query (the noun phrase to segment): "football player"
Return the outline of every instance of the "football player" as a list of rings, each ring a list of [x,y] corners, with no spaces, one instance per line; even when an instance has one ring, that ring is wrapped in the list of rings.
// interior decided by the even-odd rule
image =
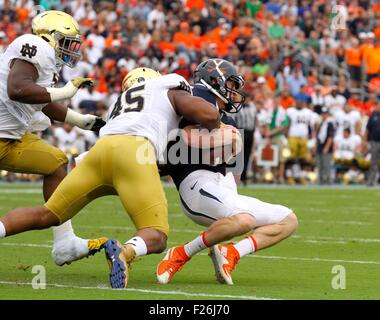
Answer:
[[[349,127],[351,133],[358,135],[360,134],[361,119],[361,115],[359,111],[354,108],[350,103],[346,103],[343,107],[343,109],[340,109],[333,114],[336,124],[336,136],[343,136],[343,132],[345,128]]]
[[[171,176],[179,192],[182,208],[185,214],[196,223],[209,228],[202,234],[184,245],[177,246],[169,249],[164,258],[158,265],[156,273],[158,281],[163,284],[168,283],[173,277],[195,254],[208,247],[210,248],[210,256],[213,262],[218,282],[233,284],[231,273],[240,259],[247,254],[272,246],[291,235],[297,226],[297,217],[290,209],[280,205],[266,203],[254,198],[238,194],[236,182],[231,172],[227,172],[226,163],[211,165],[201,163],[199,164],[185,164],[167,165],[164,172]],[[238,91],[243,85],[243,79],[238,75],[234,66],[227,61],[219,59],[212,59],[203,62],[195,69],[193,94],[202,97],[211,103],[218,106],[221,111],[221,119],[225,124],[234,125],[234,121],[225,112],[238,112],[244,99]],[[255,229],[249,236],[234,245],[223,245],[217,244]],[[194,124],[182,119],[180,125],[187,133],[189,126],[194,130]],[[189,150],[188,155],[195,154]]]
[[[169,228],[167,216],[167,204],[156,162],[156,160],[161,158],[167,143],[169,133],[177,129],[182,117],[199,124],[208,129],[218,128],[220,124],[220,116],[214,105],[201,98],[192,96],[190,87],[184,78],[176,74],[162,76],[156,71],[146,68],[138,68],[128,73],[122,84],[123,92],[111,108],[108,117],[107,123],[100,131],[101,137],[79,164],[73,169],[59,185],[45,205],[33,208],[17,208],[0,219],[0,238],[30,230],[46,228],[66,222],[79,212],[86,204],[103,195],[117,194],[137,230],[136,234],[123,245],[118,240],[108,240],[104,247],[110,267],[110,283],[113,288],[123,288],[127,286],[128,278],[128,268],[136,256],[162,252],[166,247],[167,236]]]
[[[25,34],[15,39],[0,57],[0,169],[15,172],[37,174],[43,175],[43,199],[48,200],[53,192],[66,174],[67,158],[63,152],[40,139],[37,135],[30,133],[36,124],[46,123],[50,126],[50,121],[47,117],[62,122],[68,123],[81,128],[98,131],[104,122],[99,118],[91,114],[83,115],[65,107],[58,102],[62,100],[71,98],[82,85],[91,85],[91,79],[85,78],[76,78],[70,81],[62,88],[54,88],[60,69],[64,64],[74,68],[80,57],[81,38],[77,22],[68,14],[58,11],[47,11],[39,14],[32,21],[32,28],[33,34]],[[64,257],[67,249],[76,254],[71,260],[85,256],[100,249],[105,239],[88,240],[80,239],[74,235],[70,221],[54,230],[54,252],[58,252],[60,257]],[[60,265],[66,261],[54,259],[56,263]]]

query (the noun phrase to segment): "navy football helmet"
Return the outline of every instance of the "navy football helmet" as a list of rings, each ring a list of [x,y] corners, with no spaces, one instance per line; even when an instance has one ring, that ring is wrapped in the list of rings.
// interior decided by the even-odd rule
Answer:
[[[199,64],[196,68],[194,74],[194,84],[200,83],[207,87],[212,93],[219,97],[222,101],[226,103],[226,112],[235,113],[239,111],[244,103],[245,97],[240,91],[244,85],[244,80],[242,76],[238,74],[236,68],[228,61],[221,59],[209,59]]]

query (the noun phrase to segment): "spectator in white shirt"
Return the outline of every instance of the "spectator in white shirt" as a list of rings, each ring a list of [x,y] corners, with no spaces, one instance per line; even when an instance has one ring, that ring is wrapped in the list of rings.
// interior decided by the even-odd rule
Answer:
[[[161,3],[158,3],[155,8],[155,9],[151,11],[148,15],[147,22],[148,29],[151,30],[155,29],[155,30],[163,28],[165,25],[165,15],[163,11],[163,7]]]

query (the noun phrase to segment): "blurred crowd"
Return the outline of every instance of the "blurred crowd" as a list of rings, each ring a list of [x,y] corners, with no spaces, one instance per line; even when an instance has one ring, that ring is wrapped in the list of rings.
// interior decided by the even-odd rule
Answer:
[[[74,69],[63,67],[60,81],[64,83],[77,76],[94,78],[96,85],[79,91],[67,105],[75,109],[104,116],[111,104],[120,93],[122,78],[135,67],[144,66],[158,70],[163,74],[175,72],[191,81],[194,68],[204,59],[220,57],[234,63],[245,79],[246,103],[241,113],[236,115],[237,125],[246,130],[244,183],[252,181],[286,183],[331,183],[335,182],[375,184],[377,177],[370,169],[373,150],[371,139],[377,139],[377,134],[366,130],[368,120],[374,110],[379,110],[380,72],[380,1],[374,0],[329,1],[321,0],[155,0],[110,0],[0,0],[0,54],[19,35],[31,32],[31,21],[38,5],[46,10],[57,9],[71,14],[79,22],[83,36],[82,59]],[[53,125],[44,135],[72,155],[85,150],[96,141],[96,137],[67,126]]]

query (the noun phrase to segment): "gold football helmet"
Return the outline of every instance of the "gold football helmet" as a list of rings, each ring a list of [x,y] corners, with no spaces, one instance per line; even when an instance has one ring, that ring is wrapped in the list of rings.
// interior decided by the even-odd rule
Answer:
[[[52,10],[39,13],[32,21],[32,32],[46,41],[54,48],[58,62],[65,64],[70,67],[74,67],[81,58],[80,52],[80,48],[82,41],[82,39],[80,35],[79,26],[75,19],[65,12]]]
[[[138,83],[151,79],[161,76],[159,72],[149,68],[141,67],[142,68],[138,68],[134,69],[127,74],[124,78],[122,82],[122,91],[124,91]]]

